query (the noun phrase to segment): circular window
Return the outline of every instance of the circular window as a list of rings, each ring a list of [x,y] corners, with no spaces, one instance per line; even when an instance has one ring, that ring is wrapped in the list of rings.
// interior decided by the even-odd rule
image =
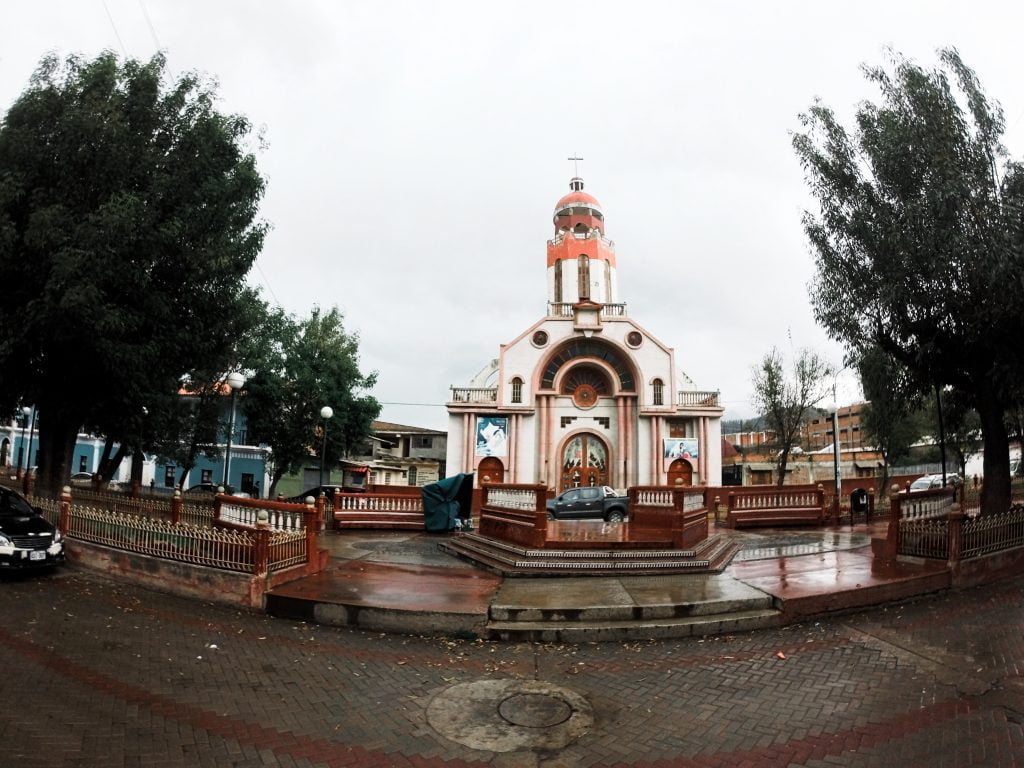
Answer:
[[[628,345],[635,348],[640,346],[643,342],[643,337],[641,333],[637,331],[632,331],[627,334],[626,340]]]
[[[595,387],[589,384],[579,384],[573,391],[573,400],[576,406],[580,408],[588,408],[592,407],[597,403],[598,393]]]
[[[535,346],[540,347],[545,346],[548,342],[549,338],[547,332],[542,330],[538,330],[533,334],[532,341]]]

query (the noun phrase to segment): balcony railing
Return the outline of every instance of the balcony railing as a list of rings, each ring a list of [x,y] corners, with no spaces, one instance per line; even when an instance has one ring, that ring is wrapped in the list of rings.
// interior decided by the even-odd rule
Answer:
[[[495,403],[497,399],[497,388],[463,388],[451,387],[451,402],[458,403]]]
[[[715,407],[719,407],[719,392],[701,391],[679,391],[677,394],[677,406],[694,406]]]
[[[608,303],[602,305],[600,313],[601,319],[619,318],[628,316],[626,303]],[[573,317],[573,303],[567,302],[548,302],[548,317],[561,317],[568,318]]]

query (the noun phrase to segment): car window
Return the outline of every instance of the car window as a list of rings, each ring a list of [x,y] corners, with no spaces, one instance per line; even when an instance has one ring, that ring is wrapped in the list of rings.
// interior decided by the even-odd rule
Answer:
[[[601,492],[599,488],[593,487],[589,487],[581,490],[581,500],[590,501],[600,498]]]
[[[17,515],[30,515],[34,514],[33,508],[24,500],[20,497],[10,492],[4,492],[0,494],[0,514]]]
[[[567,492],[563,495],[562,500],[564,502],[574,502],[578,500],[580,495],[580,490],[572,490]]]

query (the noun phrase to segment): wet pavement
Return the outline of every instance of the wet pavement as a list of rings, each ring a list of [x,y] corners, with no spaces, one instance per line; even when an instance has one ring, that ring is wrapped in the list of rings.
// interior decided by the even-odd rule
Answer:
[[[0,764],[25,768],[255,766],[393,768],[788,768],[964,768],[1024,766],[1024,578],[834,617],[815,618],[784,628],[698,639],[586,644],[515,643],[371,633],[263,616],[157,593],[68,567],[56,574],[0,580]]]
[[[950,581],[943,565],[890,564],[882,567],[874,559],[870,544],[872,536],[884,536],[886,523],[814,530],[768,529],[741,531],[719,528],[713,530],[743,547],[723,573],[644,576],[501,578],[446,553],[438,547],[446,536],[413,532],[349,531],[324,533],[319,544],[331,552],[331,565],[324,573],[275,588],[267,608],[274,614],[334,624],[417,634],[429,632],[484,637],[489,618],[513,616],[518,619],[557,612],[567,616],[628,620],[630,615],[649,617],[684,613],[693,615],[777,608],[790,617],[858,608],[948,588]],[[624,526],[580,524],[596,542]],[[765,616],[765,626],[776,621]]]

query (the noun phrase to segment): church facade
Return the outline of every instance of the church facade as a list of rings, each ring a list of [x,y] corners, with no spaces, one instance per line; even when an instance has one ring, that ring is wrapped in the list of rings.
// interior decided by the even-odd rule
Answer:
[[[581,178],[570,181],[570,192],[559,200],[554,209],[554,236],[547,244],[547,315],[500,348],[499,353],[467,386],[451,388],[447,458],[448,472],[474,472],[478,483],[540,483],[558,492],[573,487],[604,484],[621,489],[636,485],[721,485],[721,409],[717,392],[699,390],[677,366],[675,351],[633,320],[619,299],[615,246],[605,235],[605,217],[598,200],[586,192]]]

